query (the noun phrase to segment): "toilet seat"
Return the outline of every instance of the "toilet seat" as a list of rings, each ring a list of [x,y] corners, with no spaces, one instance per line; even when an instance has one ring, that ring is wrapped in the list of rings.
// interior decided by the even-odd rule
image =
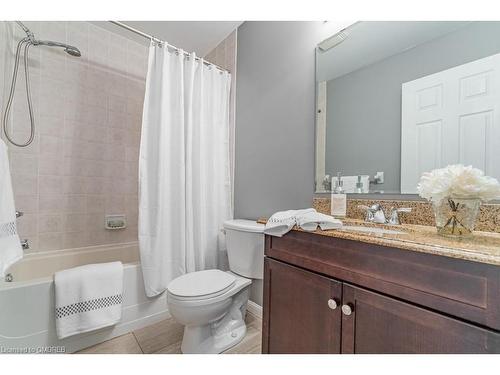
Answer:
[[[167,288],[169,295],[180,301],[193,301],[210,299],[222,295],[232,288],[236,282],[236,278],[233,274],[221,271],[221,270],[214,269],[212,270],[207,270],[194,272],[183,275],[171,281]]]

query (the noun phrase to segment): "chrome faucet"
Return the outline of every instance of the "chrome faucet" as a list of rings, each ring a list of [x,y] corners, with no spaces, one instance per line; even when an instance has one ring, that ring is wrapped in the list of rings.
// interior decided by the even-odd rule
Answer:
[[[378,223],[386,223],[386,220],[384,212],[380,204],[375,204],[371,206],[360,205],[357,207],[365,211],[365,222]]]
[[[357,207],[365,211],[365,222],[394,225],[400,225],[399,213],[407,213],[411,212],[412,208],[396,208],[392,207],[390,212],[389,219],[387,219],[383,209],[380,204],[373,204],[372,206],[360,205]]]
[[[21,246],[23,250],[28,250],[30,249],[30,245],[29,244],[28,239],[23,239],[25,240],[21,240]]]
[[[399,216],[399,213],[409,213],[413,210],[410,208],[396,208],[392,207],[390,217],[387,223],[391,225],[399,225],[401,224]]]

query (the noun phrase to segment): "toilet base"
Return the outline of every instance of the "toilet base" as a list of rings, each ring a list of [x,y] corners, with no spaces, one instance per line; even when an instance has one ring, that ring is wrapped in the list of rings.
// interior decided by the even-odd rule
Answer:
[[[246,334],[246,326],[243,321],[243,324],[231,331],[217,336],[213,336],[209,333],[205,337],[205,339],[200,340],[201,327],[185,327],[184,332],[184,336],[181,348],[181,352],[184,354],[218,354],[223,352],[236,345],[243,340]]]
[[[250,290],[246,288],[235,296],[227,313],[208,324],[200,326],[190,325],[186,325],[184,329],[184,334],[181,349],[182,353],[187,354],[218,354],[238,344],[246,336],[246,325],[244,319],[246,315],[246,309]]]

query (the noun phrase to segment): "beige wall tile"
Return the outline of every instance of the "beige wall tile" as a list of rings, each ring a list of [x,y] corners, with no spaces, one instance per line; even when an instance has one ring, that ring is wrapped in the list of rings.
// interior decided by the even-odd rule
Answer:
[[[36,155],[26,154],[12,154],[10,158],[10,169],[20,174],[27,175],[36,176],[38,172],[38,159]]]
[[[61,233],[46,233],[42,234],[39,234],[38,241],[38,251],[58,250],[63,248],[63,234]]]
[[[24,237],[32,235],[37,235],[38,231],[37,215],[35,214],[26,214],[17,220],[17,228],[20,235],[20,236],[24,236]]]
[[[38,195],[38,177],[30,175],[17,174],[15,170],[11,169],[11,176],[13,191],[15,195]]]
[[[39,193],[42,195],[62,195],[63,191],[63,180],[61,176],[41,175],[39,178]]]
[[[86,218],[85,214],[79,214],[71,213],[69,214],[65,214],[62,216],[63,224],[63,231],[66,232],[85,232],[86,228]]]
[[[40,214],[55,213],[61,213],[63,210],[63,202],[64,198],[59,195],[39,195],[38,208]]]
[[[138,160],[148,48],[86,22],[31,22],[30,27],[42,38],[68,42],[81,49],[82,57],[78,59],[69,57],[60,49],[43,48],[31,49],[31,90],[36,113],[36,135],[33,144],[25,148],[9,147],[16,206],[27,214],[19,220],[20,233],[30,239],[32,250],[55,250],[63,248],[122,242],[137,239]],[[29,134],[29,119],[23,91],[17,90],[12,117],[15,127],[12,132],[16,140],[25,139]],[[104,217],[106,213],[125,213],[130,227],[123,230],[111,232],[104,229]],[[6,35],[0,28],[0,53],[3,53]],[[20,73],[18,87],[24,82]]]
[[[62,214],[44,214],[38,216],[38,230],[39,234],[51,233],[56,232],[62,232]]]
[[[38,196],[34,195],[16,195],[15,198],[15,204],[16,210],[23,212],[25,214],[36,214],[38,211]]]

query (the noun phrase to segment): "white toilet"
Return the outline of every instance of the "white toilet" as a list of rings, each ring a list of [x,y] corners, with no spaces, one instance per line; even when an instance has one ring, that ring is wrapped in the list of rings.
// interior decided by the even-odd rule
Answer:
[[[248,220],[229,220],[224,223],[230,271],[226,272],[214,269],[189,273],[172,280],[167,287],[167,301],[170,313],[175,320],[185,326],[181,349],[183,353],[220,353],[237,344],[243,339],[246,333],[245,314],[250,291],[251,279],[263,279],[264,241],[264,225]]]

